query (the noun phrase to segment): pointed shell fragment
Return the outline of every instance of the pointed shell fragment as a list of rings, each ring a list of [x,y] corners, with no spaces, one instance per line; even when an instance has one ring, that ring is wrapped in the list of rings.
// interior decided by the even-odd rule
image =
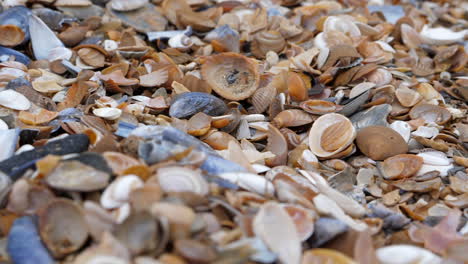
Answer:
[[[251,96],[259,86],[260,78],[256,63],[251,59],[239,54],[229,52],[210,56],[202,66],[201,72],[204,79],[213,89],[217,93],[223,97],[230,100],[242,100]]]
[[[324,158],[332,156],[346,149],[353,141],[356,136],[356,131],[350,120],[344,116],[339,114],[331,113],[319,117],[313,124],[309,134],[309,146],[311,150],[316,156]]]

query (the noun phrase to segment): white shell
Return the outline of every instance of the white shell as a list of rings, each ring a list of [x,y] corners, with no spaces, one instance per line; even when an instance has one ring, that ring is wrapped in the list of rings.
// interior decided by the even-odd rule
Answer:
[[[433,127],[420,126],[417,130],[412,132],[411,134],[414,136],[420,136],[426,138],[432,138],[438,135],[439,134],[439,130],[435,127]]]
[[[420,170],[418,171],[417,176],[419,176],[432,171],[437,171],[439,172],[441,177],[445,177],[448,175],[448,171],[453,168],[453,165],[438,166],[434,165],[423,164]]]
[[[450,161],[444,153],[439,151],[430,151],[426,152],[422,152],[416,155],[423,158],[423,163],[429,165],[444,166],[449,165],[452,163]]]
[[[356,130],[349,119],[343,115],[334,113],[331,113],[320,116],[314,123],[309,133],[309,145],[310,149],[316,156],[321,157],[329,157],[338,153],[342,151],[352,143],[356,136]],[[321,138],[325,130],[331,126],[342,121],[344,121],[348,123],[351,130],[344,134],[346,138],[345,144],[344,144],[336,150],[332,152],[325,151],[321,146]]]
[[[405,140],[407,142],[409,141],[411,133],[411,128],[409,124],[407,122],[403,121],[395,121],[390,125],[390,129],[391,128],[400,134]]]
[[[168,42],[169,46],[173,48],[183,49],[187,49],[191,47],[193,44],[191,38],[184,34],[179,34],[170,38]]]
[[[11,109],[18,110],[27,110],[31,107],[31,103],[30,102],[24,95],[13,90],[9,89],[10,90],[5,90],[0,92],[0,105]]]
[[[1,118],[0,121],[0,130],[8,130],[8,126]]]
[[[150,1],[146,0],[112,0],[110,6],[111,4],[111,8],[117,11],[130,11],[138,9],[142,7],[148,3]]]
[[[109,51],[114,51],[118,49],[118,43],[116,41],[110,40],[106,40],[103,42],[103,46],[106,51],[111,52]]]
[[[209,187],[207,182],[202,176],[199,171],[194,170],[182,167],[167,167],[158,169],[157,175],[158,179],[161,189],[165,192],[192,192],[203,196],[207,195],[209,191]]]
[[[230,172],[228,173],[223,173],[218,176],[222,178],[236,184],[245,189],[249,191],[257,193],[264,196],[272,196],[275,191],[273,184],[264,177],[252,173],[238,172]]]
[[[362,82],[351,89],[349,97],[350,99],[356,97],[361,94],[375,87],[376,86],[375,83],[369,82]]]
[[[108,186],[103,193],[100,200],[102,207],[109,209],[117,208],[121,206],[127,202],[130,194],[133,190],[143,186],[144,184],[142,180],[138,176],[134,175],[127,175],[121,177],[117,179]]]
[[[114,120],[118,119],[121,115],[123,110],[116,108],[105,107],[107,108],[98,108],[93,110],[93,114],[99,117],[109,120]]]
[[[339,31],[346,34],[349,34],[350,36],[357,37],[361,36],[361,33],[359,29],[353,22],[351,18],[345,17],[333,16],[329,16],[325,21],[323,26],[323,30],[324,32],[335,31]]]
[[[422,264],[438,264],[442,262],[441,258],[430,251],[422,248],[410,245],[393,245],[380,248],[376,250],[377,257],[381,264],[411,264],[415,263]]]
[[[49,51],[48,58],[49,61],[62,60],[68,60],[72,57],[73,53],[70,49],[63,47],[59,47],[53,48]]]
[[[31,37],[31,41],[34,53],[36,60],[48,59],[49,56],[54,48],[64,47],[63,43],[60,41],[54,33],[41,19],[34,15],[31,15],[29,19],[29,29]]]
[[[461,41],[463,41],[464,37],[468,35],[468,30],[464,30],[457,32],[455,32],[447,28],[441,27],[433,28],[429,28],[426,24],[420,33],[420,35],[424,42],[431,45],[446,45]]]

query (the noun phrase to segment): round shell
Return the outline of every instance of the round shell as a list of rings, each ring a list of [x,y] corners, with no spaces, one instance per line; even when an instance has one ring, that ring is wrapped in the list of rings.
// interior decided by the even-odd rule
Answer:
[[[408,150],[408,146],[405,140],[399,133],[392,129],[387,127],[381,126],[370,126],[364,128],[360,130],[357,136],[356,141],[358,147],[364,155],[374,160],[383,160],[390,157],[400,154],[405,154]]]
[[[13,90],[5,90],[0,92],[0,105],[11,109],[18,110],[27,110],[31,107],[31,103],[30,102],[24,95]]]
[[[0,25],[0,33],[2,37],[1,39],[0,37],[0,45],[11,47],[17,46],[23,42],[25,38],[25,34],[21,28],[15,25]]]
[[[228,52],[229,53],[223,53],[209,57],[202,67],[201,72],[203,77],[213,89],[217,93],[223,97],[230,100],[242,100],[251,96],[259,86],[260,78],[256,63],[252,60],[242,55]]]
[[[322,116],[315,121],[309,133],[309,147],[314,154],[319,157],[330,157],[344,150],[352,143],[356,136],[356,131],[350,120],[341,114],[331,113]]]
[[[408,178],[417,173],[423,164],[423,158],[415,155],[409,154],[401,154],[386,159],[382,165],[382,169],[384,173],[384,177],[389,180],[403,179]]]

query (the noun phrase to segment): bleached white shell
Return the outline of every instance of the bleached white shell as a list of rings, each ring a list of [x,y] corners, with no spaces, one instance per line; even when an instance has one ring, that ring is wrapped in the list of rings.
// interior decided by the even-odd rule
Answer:
[[[118,43],[116,41],[112,40],[106,40],[103,42],[103,46],[106,51],[108,51],[108,52],[117,50],[118,46]]]
[[[117,108],[105,107],[107,108],[98,108],[93,110],[93,114],[99,117],[109,120],[114,120],[118,119],[121,115],[122,114],[122,110]]]
[[[170,38],[168,42],[169,46],[173,48],[186,49],[190,48],[191,47],[193,43],[191,39],[187,36],[184,34],[179,34]]]
[[[35,58],[37,60],[48,59],[49,55],[54,48],[64,47],[63,43],[60,41],[54,33],[41,19],[34,15],[29,18],[29,29],[31,37],[31,41]]]
[[[438,135],[439,131],[436,127],[432,127],[420,126],[417,130],[412,132],[412,135],[415,136],[420,136],[426,138],[432,138]]]
[[[59,47],[53,48],[49,51],[48,58],[49,61],[62,60],[68,60],[72,57],[73,53],[70,49],[63,47]]]
[[[324,32],[335,31],[339,31],[348,35],[355,37],[361,36],[361,33],[359,29],[353,22],[351,18],[335,16],[330,16],[325,20],[324,24],[323,29]]]
[[[5,90],[0,92],[0,105],[11,109],[18,110],[27,110],[31,107],[31,103],[30,102],[24,95],[13,90],[9,89],[10,90]]]
[[[390,129],[391,128],[400,134],[405,140],[407,142],[409,141],[411,133],[411,128],[409,124],[407,122],[403,121],[395,121],[390,125]]]
[[[420,33],[420,35],[424,42],[431,45],[446,45],[461,41],[463,41],[464,37],[468,35],[468,30],[464,30],[457,32],[451,30],[447,28],[441,27],[433,28],[429,28],[426,24]]]
[[[350,99],[362,94],[363,93],[375,87],[376,86],[375,83],[369,82],[362,82],[351,89],[349,97]]]
[[[313,154],[319,157],[329,157],[338,153],[342,151],[352,143],[356,136],[356,130],[349,119],[343,115],[334,113],[323,115],[317,119],[314,123],[309,133],[309,147]],[[343,121],[348,122],[350,130],[342,136],[346,137],[345,143],[333,152],[329,152],[325,150],[321,147],[321,138],[325,130],[331,126],[337,123]]]
[[[444,177],[448,175],[448,171],[454,167],[453,165],[438,166],[434,165],[423,164],[421,168],[416,175],[417,176],[419,176],[432,171],[437,171],[439,172],[441,177]]]
[[[0,121],[0,130],[8,130],[8,126],[1,118]]]
[[[423,163],[429,165],[443,166],[450,165],[451,162],[450,161],[444,153],[439,151],[430,151],[426,152],[423,152],[416,155],[419,156],[423,158]]]
[[[442,262],[441,258],[430,251],[422,248],[410,245],[393,245],[380,248],[376,250],[377,257],[381,264],[411,264],[415,263],[422,264],[438,264]]]
[[[117,11],[130,11],[138,9],[142,7],[148,3],[150,1],[146,0],[112,0],[110,6],[111,4],[111,8]]]
[[[143,186],[143,182],[138,176],[134,175],[127,175],[121,177],[117,179],[108,186],[103,193],[101,197],[100,202],[103,208],[110,209],[117,208],[123,205],[128,201],[131,191],[138,188]]]
[[[165,192],[192,192],[203,196],[209,193],[209,187],[207,182],[202,176],[199,171],[193,170],[187,168],[179,167],[166,167],[158,170],[157,177],[162,190]]]
[[[238,172],[230,172],[228,173],[223,173],[218,176],[222,178],[240,186],[240,187],[252,192],[254,192],[264,196],[271,196],[275,193],[274,185],[264,177],[252,173]]]

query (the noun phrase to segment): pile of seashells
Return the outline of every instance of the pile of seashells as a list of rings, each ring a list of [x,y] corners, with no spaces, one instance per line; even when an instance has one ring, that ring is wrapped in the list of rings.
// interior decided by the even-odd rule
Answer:
[[[460,264],[468,262],[468,2],[463,0],[226,0],[3,0],[0,12],[0,262],[19,264],[239,264],[244,263],[323,264]]]

